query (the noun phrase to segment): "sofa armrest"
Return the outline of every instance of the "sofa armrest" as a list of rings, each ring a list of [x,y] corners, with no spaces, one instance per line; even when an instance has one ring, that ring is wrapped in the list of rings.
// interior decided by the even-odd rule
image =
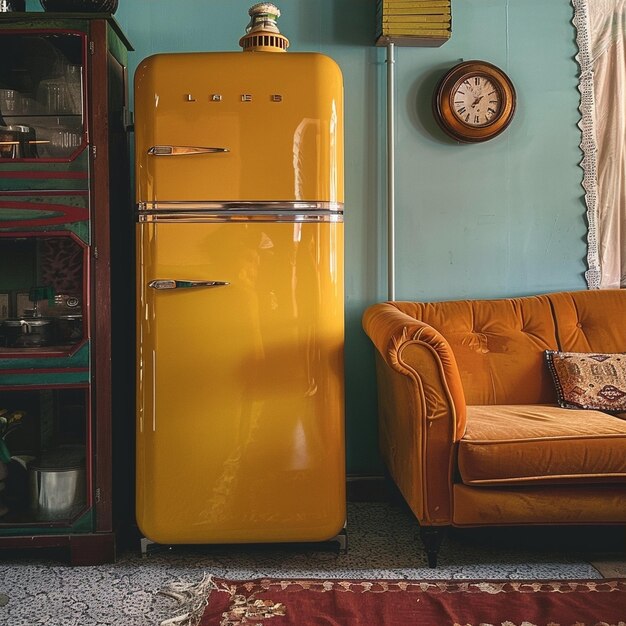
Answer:
[[[420,522],[429,525],[450,523],[455,450],[455,443],[464,435],[466,418],[466,405],[460,377],[455,358],[449,345],[442,335],[429,325],[402,312],[391,303],[380,303],[368,308],[363,317],[363,327],[375,346],[378,390],[380,449],[391,475]]]
[[[396,371],[410,377],[424,377],[424,364],[436,365],[437,375],[432,372],[428,380],[421,380],[430,387],[424,390],[432,395],[428,408],[432,409],[430,419],[436,419],[442,417],[437,409],[437,397],[445,398],[448,409],[448,416],[455,421],[454,441],[458,441],[464,435],[466,419],[466,403],[461,380],[455,357],[447,341],[439,332],[429,325],[402,312],[391,303],[380,303],[369,307],[365,312],[363,318],[363,327],[386,364]]]

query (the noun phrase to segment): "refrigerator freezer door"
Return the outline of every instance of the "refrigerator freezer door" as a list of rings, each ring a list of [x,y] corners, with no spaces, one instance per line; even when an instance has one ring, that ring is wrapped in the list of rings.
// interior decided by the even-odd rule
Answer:
[[[318,53],[233,53],[162,54],[149,57],[140,64],[135,75],[135,108],[137,201],[148,203],[176,201],[310,201],[343,203],[343,89],[341,72],[333,60]]]
[[[141,223],[137,226],[139,265],[137,479],[137,521],[145,536],[160,543],[208,543],[284,541],[322,541],[335,535],[345,522],[345,487],[343,409],[343,223],[240,223]],[[222,283],[217,287],[155,289],[149,286],[162,283]]]

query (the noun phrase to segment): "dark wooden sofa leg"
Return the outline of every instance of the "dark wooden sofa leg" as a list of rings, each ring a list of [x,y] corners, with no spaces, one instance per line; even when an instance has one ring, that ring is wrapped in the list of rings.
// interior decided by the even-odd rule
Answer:
[[[424,547],[428,561],[429,568],[436,568],[438,552],[444,537],[445,531],[445,527],[424,526],[420,528],[420,537]]]

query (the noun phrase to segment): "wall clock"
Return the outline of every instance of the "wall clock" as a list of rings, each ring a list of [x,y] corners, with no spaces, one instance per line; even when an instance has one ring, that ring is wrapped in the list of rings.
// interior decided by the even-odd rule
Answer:
[[[504,72],[490,63],[474,60],[458,64],[443,76],[434,93],[433,102],[434,117],[445,132],[458,141],[469,143],[481,142],[491,139],[506,129],[514,115],[516,103],[516,94],[513,84]]]

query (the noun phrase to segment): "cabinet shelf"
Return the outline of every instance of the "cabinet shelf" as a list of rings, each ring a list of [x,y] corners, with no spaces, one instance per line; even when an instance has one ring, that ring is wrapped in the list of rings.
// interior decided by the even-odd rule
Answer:
[[[0,359],[5,358],[14,358],[22,356],[27,357],[59,357],[71,355],[77,351],[85,343],[83,341],[70,345],[50,345],[35,347],[21,347],[15,348],[0,346]]]
[[[49,528],[53,528],[57,531],[64,530],[71,525],[83,514],[88,510],[86,505],[81,505],[73,508],[66,517],[61,517],[57,519],[40,519],[32,512],[28,510],[15,510],[7,512],[4,516],[0,517],[0,537],[3,530],[9,530],[12,528],[26,527],[31,528],[36,527]]]
[[[24,119],[28,119],[32,120],[41,119],[61,118],[77,120],[82,120],[82,114],[70,113],[34,113],[32,114],[3,114],[4,120]]]

